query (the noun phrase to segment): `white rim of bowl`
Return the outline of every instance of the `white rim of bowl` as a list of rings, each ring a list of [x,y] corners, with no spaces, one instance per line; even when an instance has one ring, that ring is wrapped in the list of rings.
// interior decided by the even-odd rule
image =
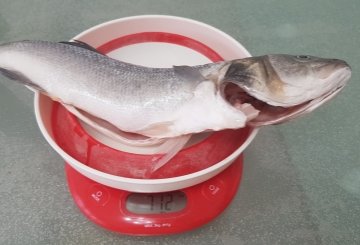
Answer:
[[[209,29],[225,37],[234,45],[238,48],[247,56],[251,56],[251,55],[247,49],[241,44],[228,34],[208,24],[195,20],[177,16],[165,15],[136,15],[138,16],[133,16],[125,17],[108,21],[94,26],[89,28],[90,29],[85,30],[78,34],[70,40],[76,40],[82,37],[87,34],[92,32],[97,29],[100,28],[116,23],[120,21],[129,21],[139,19],[169,19],[182,21],[195,24]]]

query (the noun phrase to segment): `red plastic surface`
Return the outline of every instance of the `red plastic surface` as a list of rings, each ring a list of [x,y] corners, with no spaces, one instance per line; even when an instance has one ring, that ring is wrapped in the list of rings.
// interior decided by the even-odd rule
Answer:
[[[88,166],[106,173],[124,177],[137,178],[166,178],[184,175],[202,170],[217,163],[229,155],[242,145],[248,136],[250,131],[248,128],[237,130],[226,130],[215,133],[205,140],[188,148],[182,150],[164,166],[150,175],[146,174],[151,172],[151,160],[155,157],[161,155],[148,155],[134,154],[113,149],[103,144],[92,137],[83,129],[75,117],[59,104],[55,103],[53,109],[52,121],[53,125],[53,131],[57,144],[70,155],[74,158]]]
[[[199,143],[181,151],[163,167],[153,173],[151,164],[153,157],[162,157],[159,155],[148,155],[134,154],[117,150],[105,145],[91,137],[82,127],[76,117],[71,114],[58,103],[55,101],[52,110],[52,125],[54,137],[58,145],[71,156],[77,160],[97,170],[114,175],[133,178],[167,178],[184,175],[199,171],[211,166],[227,157],[244,143],[251,131],[249,128],[245,128],[236,130],[226,130],[214,133],[207,139]],[[102,52],[107,53],[115,49],[131,44],[152,41],[173,43],[191,48],[214,61],[223,60],[215,51],[203,44],[193,39],[183,36],[175,34],[159,32],[144,32],[118,38],[103,45],[99,48]]]
[[[242,175],[242,154],[232,165],[216,176],[209,180],[197,185],[181,190],[187,196],[187,204],[185,208],[177,212],[160,214],[135,214],[128,211],[125,207],[126,198],[131,193],[101,185],[87,178],[80,174],[69,165],[66,165],[66,170],[68,185],[75,202],[83,213],[92,221],[104,228],[110,230],[124,234],[135,235],[161,235],[178,233],[197,228],[209,222],[219,215],[230,203],[237,191]]]
[[[190,48],[202,54],[212,61],[215,62],[222,61],[223,59],[220,55],[210,48],[202,43],[198,41],[188,37],[181,35],[171,33],[159,32],[143,32],[141,33],[137,33],[120,37],[116,39],[110,41],[104,44],[97,48],[101,53],[106,54],[112,51],[125,46],[139,43],[150,42],[160,42],[176,44]]]

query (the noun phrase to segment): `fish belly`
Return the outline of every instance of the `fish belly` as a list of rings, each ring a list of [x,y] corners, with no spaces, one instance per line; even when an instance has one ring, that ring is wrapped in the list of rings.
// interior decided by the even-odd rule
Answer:
[[[211,81],[204,81],[199,84],[194,91],[194,95],[191,99],[184,103],[182,107],[175,111],[171,111],[169,115],[165,116],[162,121],[155,122],[140,130],[138,132],[150,137],[159,138],[175,137],[181,135],[193,133],[197,133],[209,130],[216,131],[226,128],[232,129],[245,127],[247,120],[246,115],[241,111],[233,107],[227,102],[224,99],[216,89],[215,84]]]

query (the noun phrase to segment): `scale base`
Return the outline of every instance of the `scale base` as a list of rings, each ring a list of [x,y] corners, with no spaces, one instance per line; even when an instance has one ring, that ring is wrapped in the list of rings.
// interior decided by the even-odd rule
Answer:
[[[202,183],[177,191],[183,192],[186,197],[186,203],[185,207],[174,212],[164,212],[144,214],[137,214],[127,210],[126,205],[129,195],[134,194],[130,192],[112,188],[98,183],[80,174],[67,163],[65,168],[67,179],[69,189],[75,202],[83,214],[94,223],[106,229],[124,234],[139,236],[148,236],[172,234],[188,231],[199,227],[209,222],[221,214],[230,203],[237,192],[241,180],[242,172],[243,160],[242,155],[229,166],[229,167],[214,177]],[[166,195],[168,196],[175,192],[152,194],[146,193],[140,194],[146,196],[155,195],[159,196]]]

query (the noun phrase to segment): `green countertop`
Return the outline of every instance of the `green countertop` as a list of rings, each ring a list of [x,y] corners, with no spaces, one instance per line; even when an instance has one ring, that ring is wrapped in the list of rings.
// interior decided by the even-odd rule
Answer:
[[[36,0],[26,1],[0,0],[0,42],[28,39],[67,40],[85,29],[108,20],[140,14],[163,14],[180,16],[195,19],[212,25],[226,32],[242,43],[254,55],[274,53],[311,54],[319,56],[340,58],[349,62],[353,69],[353,75],[350,83],[339,96],[310,115],[290,123],[263,128],[245,153],[244,175],[241,187],[229,208],[218,218],[206,226],[188,233],[164,237],[129,237],[106,231],[86,219],[78,210],[68,192],[65,180],[63,160],[50,148],[39,131],[33,114],[33,94],[28,89],[13,83],[4,77],[0,78],[0,244],[208,244],[360,244],[360,114],[359,110],[360,94],[359,72],[360,56],[360,2],[356,0],[287,1],[271,0],[245,1],[183,1],[147,1],[143,0],[131,1],[46,1]]]

